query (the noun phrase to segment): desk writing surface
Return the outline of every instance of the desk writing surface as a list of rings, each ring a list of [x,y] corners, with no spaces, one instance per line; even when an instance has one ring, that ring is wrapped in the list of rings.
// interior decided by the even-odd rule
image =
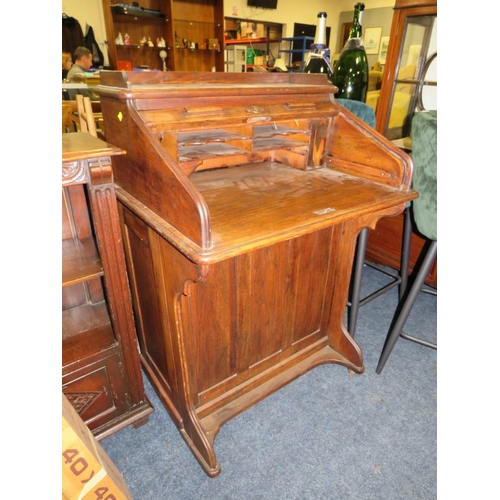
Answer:
[[[272,162],[266,162],[231,168],[226,168],[196,172],[190,178],[207,203],[212,224],[212,251],[224,250],[228,247],[237,247],[264,239],[283,239],[326,227],[376,210],[378,201],[382,200],[385,207],[390,199],[395,206],[407,200],[408,194],[396,189],[336,171],[327,167],[303,171]]]

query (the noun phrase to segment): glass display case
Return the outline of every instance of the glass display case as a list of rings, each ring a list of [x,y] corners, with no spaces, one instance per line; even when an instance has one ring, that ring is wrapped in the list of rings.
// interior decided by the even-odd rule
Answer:
[[[386,63],[383,74],[383,79],[376,111],[378,131],[401,147],[411,149],[410,135],[411,129],[411,120],[416,110],[423,109],[436,109],[437,81],[437,1],[396,0]]]
[[[415,112],[422,109],[437,109],[437,0],[396,0],[386,60],[383,70],[383,76],[380,94],[376,103],[376,129],[399,147],[411,153],[411,122]],[[369,231],[366,253],[366,259],[371,262],[388,266],[396,269],[400,269],[401,246],[403,230],[403,215],[381,219],[376,228]],[[410,273],[416,263],[425,241],[419,234],[413,232],[410,253]],[[437,287],[437,260],[432,267],[426,280],[427,285]]]

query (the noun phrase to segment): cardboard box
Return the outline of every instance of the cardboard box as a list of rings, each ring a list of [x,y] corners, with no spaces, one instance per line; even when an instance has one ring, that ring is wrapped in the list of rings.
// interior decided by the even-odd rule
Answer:
[[[62,398],[62,500],[91,500],[113,498],[117,500],[133,500],[122,476],[116,468],[64,394]]]
[[[282,31],[281,27],[275,26],[270,26],[269,35],[269,40],[276,41],[280,40],[282,37]]]
[[[256,29],[254,31],[255,38],[263,38],[267,37],[267,31],[265,25],[261,23],[256,23],[255,25]]]
[[[252,38],[252,36],[254,31],[252,27],[254,23],[243,21],[240,23],[241,31],[241,38],[243,39]]]

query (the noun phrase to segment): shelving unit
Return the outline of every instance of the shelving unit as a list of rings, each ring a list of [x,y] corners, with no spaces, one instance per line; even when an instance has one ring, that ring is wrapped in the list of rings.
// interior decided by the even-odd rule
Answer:
[[[146,67],[152,70],[162,70],[162,60],[159,55],[162,49],[167,51],[166,63],[168,70],[183,71],[210,71],[214,68],[218,71],[224,71],[224,53],[223,0],[142,0],[140,9],[112,6],[111,0],[103,0],[103,6],[110,64],[113,69],[117,69],[117,61],[130,61],[133,68]],[[166,47],[156,47],[140,46],[140,40],[144,37],[154,42],[162,36],[166,43]],[[117,45],[115,41],[118,33],[129,35],[131,45]],[[209,44],[210,39],[217,40],[216,46]]]
[[[62,134],[62,370],[62,390],[94,435],[100,439],[130,424],[137,426],[147,422],[148,416],[153,410],[144,394],[133,314],[119,229],[118,214],[111,167],[111,157],[125,152],[85,133]]]
[[[301,36],[301,37],[282,38],[279,43],[278,50],[278,57],[281,57],[281,54],[286,54],[284,58],[286,66],[290,69],[292,65],[292,56],[297,53],[301,54],[301,64],[300,69],[297,69],[297,71],[302,71],[306,60],[306,54],[311,50],[306,48],[307,41],[314,42],[314,37]],[[282,50],[282,43],[288,44],[288,48]],[[293,48],[295,43],[302,44],[300,48]]]

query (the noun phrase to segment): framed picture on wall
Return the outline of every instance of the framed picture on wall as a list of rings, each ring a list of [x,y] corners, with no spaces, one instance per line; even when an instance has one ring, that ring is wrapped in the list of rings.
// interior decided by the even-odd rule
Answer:
[[[379,54],[378,61],[383,66],[386,62],[387,52],[389,44],[389,41],[390,37],[388,36],[383,36],[385,37],[381,37]]]
[[[379,54],[379,50],[382,31],[382,27],[375,27],[373,28],[366,28],[363,35],[364,41],[365,50],[367,55],[375,54]]]

